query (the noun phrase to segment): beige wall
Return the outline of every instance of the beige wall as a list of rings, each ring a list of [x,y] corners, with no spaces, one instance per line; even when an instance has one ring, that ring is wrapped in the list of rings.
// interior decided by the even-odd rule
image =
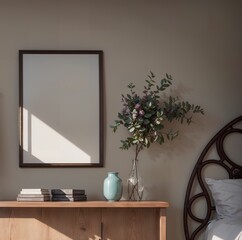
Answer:
[[[242,2],[238,0],[229,1],[225,0],[186,1],[174,0],[112,0],[50,0],[0,0],[0,144],[0,200],[13,199],[22,187],[44,187],[51,188],[58,187],[85,188],[90,199],[102,199],[102,183],[108,170],[119,171],[124,182],[129,172],[133,151],[119,151],[119,140],[127,135],[125,128],[113,134],[109,128],[121,106],[120,101],[120,94],[126,91],[126,85],[131,81],[135,81],[139,89],[143,86],[143,81],[150,70],[160,77],[167,72],[174,77],[174,92],[186,99],[203,106],[207,115],[195,119],[196,123],[189,127],[182,125],[180,136],[173,143],[167,143],[160,147],[152,147],[140,155],[140,166],[145,182],[147,199],[159,199],[169,201],[171,205],[168,212],[168,239],[184,239],[182,227],[182,213],[185,191],[189,176],[198,156],[209,139],[228,121],[241,114],[242,90],[241,70],[242,56],[242,32],[241,28],[242,18]],[[22,169],[18,167],[18,49],[99,49],[104,51],[105,72],[105,167],[100,169]]]

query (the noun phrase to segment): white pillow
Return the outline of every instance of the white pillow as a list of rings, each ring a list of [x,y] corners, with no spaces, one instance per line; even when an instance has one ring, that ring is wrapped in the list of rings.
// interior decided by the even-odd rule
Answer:
[[[242,217],[242,179],[233,179],[217,180],[209,178],[205,178],[205,180],[208,185],[215,203],[216,211],[218,215],[218,218],[231,217]]]

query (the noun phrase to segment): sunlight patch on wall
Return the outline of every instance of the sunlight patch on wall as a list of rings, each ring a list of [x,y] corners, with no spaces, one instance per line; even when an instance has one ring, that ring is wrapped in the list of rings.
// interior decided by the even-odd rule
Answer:
[[[29,114],[27,110],[23,108],[23,117],[25,120],[25,126],[23,126],[24,131],[23,132],[25,141],[23,143],[23,149],[30,154],[40,161],[44,163],[91,163],[91,157],[81,149],[74,144],[52,128],[35,116],[31,114]]]

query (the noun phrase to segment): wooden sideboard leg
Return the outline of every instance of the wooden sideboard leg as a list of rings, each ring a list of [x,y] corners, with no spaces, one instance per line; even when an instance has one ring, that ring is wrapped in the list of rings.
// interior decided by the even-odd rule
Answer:
[[[166,210],[165,208],[161,208],[160,211],[159,227],[159,240],[166,240]]]

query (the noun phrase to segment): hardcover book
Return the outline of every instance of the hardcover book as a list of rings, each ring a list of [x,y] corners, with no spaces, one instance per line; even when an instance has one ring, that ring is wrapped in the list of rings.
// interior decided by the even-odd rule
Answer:
[[[37,189],[22,189],[20,193],[21,194],[49,194],[49,190],[48,189],[44,189],[41,188]]]
[[[52,201],[86,201],[87,199],[87,197],[85,196],[81,197],[52,197]]]
[[[85,194],[85,190],[81,189],[52,189],[51,192],[52,195],[83,195]]]
[[[50,201],[50,197],[32,197],[34,198],[30,197],[17,197],[17,201],[21,201],[36,202],[36,201],[39,202],[46,201]]]
[[[21,198],[28,198],[26,197],[31,198],[40,198],[40,197],[44,198],[49,197],[50,199],[50,194],[18,194],[18,197]]]

